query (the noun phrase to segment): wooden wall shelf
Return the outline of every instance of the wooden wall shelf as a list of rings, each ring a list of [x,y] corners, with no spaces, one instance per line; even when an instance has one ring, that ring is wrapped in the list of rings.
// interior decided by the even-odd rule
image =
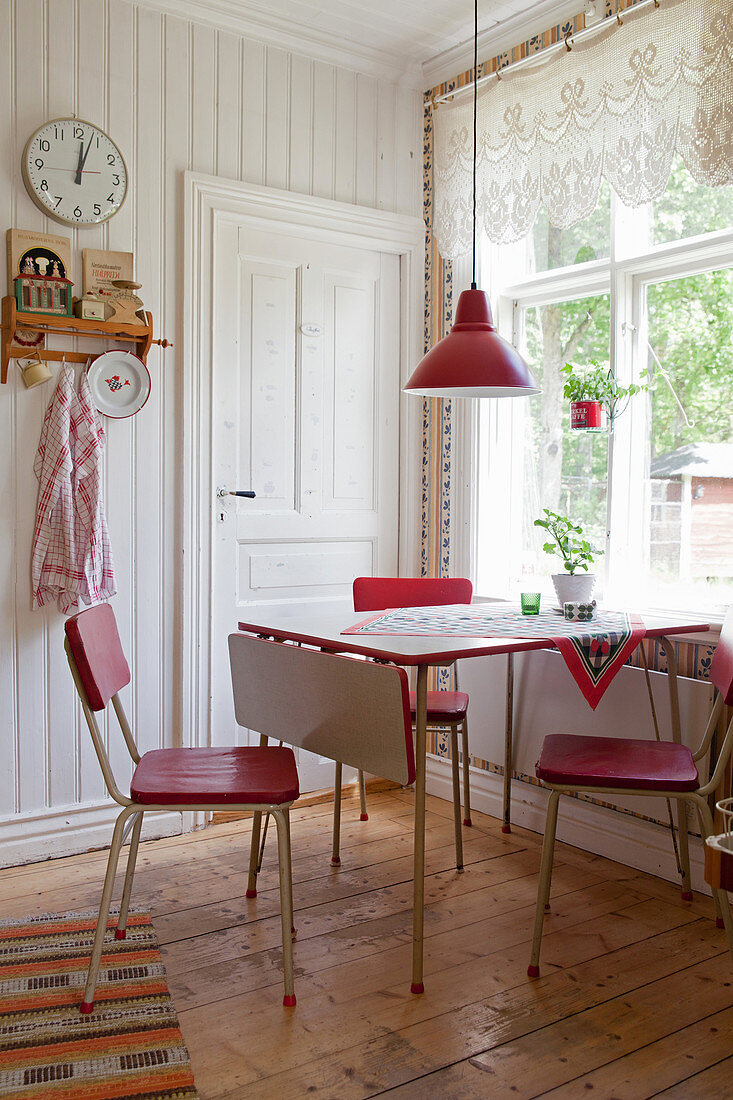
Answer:
[[[16,333],[23,330],[42,331],[46,333],[130,343],[135,346],[131,349],[145,364],[152,342],[153,320],[151,312],[145,313],[147,323],[143,325],[122,324],[111,321],[106,322],[40,313],[22,312],[17,311],[15,297],[7,296],[2,299],[1,351],[2,349],[0,383],[6,383],[10,358],[23,358],[33,353],[33,349],[15,343]],[[84,352],[40,349],[41,359],[82,363],[97,357]]]

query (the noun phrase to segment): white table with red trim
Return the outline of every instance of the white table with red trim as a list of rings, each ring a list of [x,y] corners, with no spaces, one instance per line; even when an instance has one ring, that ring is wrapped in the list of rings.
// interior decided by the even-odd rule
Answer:
[[[350,653],[417,669],[416,693],[415,756],[416,773],[414,817],[413,913],[413,940],[412,993],[423,993],[423,947],[425,843],[426,713],[428,671],[430,667],[452,666],[456,661],[480,656],[507,655],[510,662],[514,653],[560,647],[555,636],[491,637],[491,622],[486,622],[480,627],[487,632],[482,637],[443,633],[405,633],[381,634],[353,630],[365,624],[364,613],[355,613],[348,604],[324,602],[279,608],[267,605],[239,609],[239,630],[265,637],[313,646],[334,652]],[[681,739],[675,651],[669,637],[706,631],[708,624],[677,619],[670,615],[644,613],[642,636],[655,638],[662,644],[667,660],[674,741]],[[683,869],[683,890],[689,890],[689,861],[686,829],[680,835]],[[474,608],[503,609],[505,619],[509,604],[470,604]],[[577,635],[588,635],[594,624],[576,623]],[[565,637],[572,633],[566,623],[562,631]],[[445,608],[419,610],[445,613]],[[518,633],[521,626],[521,615],[516,620]],[[510,738],[511,726],[508,721],[507,730]]]

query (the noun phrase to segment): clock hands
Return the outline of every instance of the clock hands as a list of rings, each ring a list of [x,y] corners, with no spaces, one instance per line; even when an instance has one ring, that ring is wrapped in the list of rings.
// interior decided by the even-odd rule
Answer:
[[[93,135],[92,135],[87,146],[86,151],[84,151],[83,141],[80,141],[79,156],[74,182],[80,186],[82,182],[82,174],[86,160],[88,156],[93,139]]]

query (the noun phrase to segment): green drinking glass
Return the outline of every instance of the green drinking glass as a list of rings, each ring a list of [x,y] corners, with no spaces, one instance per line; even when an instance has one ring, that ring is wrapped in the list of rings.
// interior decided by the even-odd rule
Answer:
[[[541,594],[536,591],[531,593],[521,593],[521,610],[523,615],[538,615],[540,610]]]

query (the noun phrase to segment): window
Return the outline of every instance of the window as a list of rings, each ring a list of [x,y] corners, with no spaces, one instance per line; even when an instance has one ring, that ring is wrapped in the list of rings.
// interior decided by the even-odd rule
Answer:
[[[635,211],[624,207],[604,184],[593,216],[566,231],[552,228],[542,210],[531,235],[512,246],[482,246],[482,283],[490,288],[500,330],[520,348],[540,380],[542,395],[528,399],[482,402],[478,417],[478,467],[474,555],[477,592],[515,598],[522,588],[537,584],[551,597],[550,573],[562,571],[560,559],[542,553],[542,531],[532,524],[545,506],[579,521],[595,546],[604,551],[597,564],[600,598],[619,604],[714,612],[733,601],[733,189],[699,187],[679,161],[663,198]],[[613,367],[620,384],[647,383],[649,389],[634,396],[610,434],[571,431],[560,368],[568,361],[581,368],[592,361]]]

